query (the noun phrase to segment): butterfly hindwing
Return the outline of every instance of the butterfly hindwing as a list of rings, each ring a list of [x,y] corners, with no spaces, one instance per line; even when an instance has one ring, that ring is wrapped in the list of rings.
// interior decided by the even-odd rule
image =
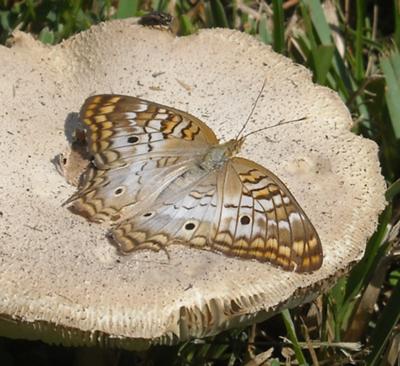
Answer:
[[[150,158],[146,161],[142,161],[134,162],[126,166],[110,169],[98,169],[94,166],[89,167],[85,173],[79,189],[67,202],[73,204],[69,207],[73,212],[77,213],[85,217],[91,221],[103,221],[108,219],[117,220],[121,219],[121,210],[124,209],[130,212],[135,210],[137,205],[142,206],[144,202],[148,205],[152,204],[168,185],[177,177],[189,169],[193,161],[188,158],[175,156],[171,157],[157,157]],[[156,186],[154,180],[159,183]]]
[[[185,182],[183,190],[173,190],[172,186],[161,195],[153,206],[116,226],[112,231],[112,237],[121,251],[125,253],[144,248],[148,248],[156,250],[163,248],[172,242],[185,244],[190,246],[205,247],[208,243],[209,235],[212,224],[212,219],[215,215],[218,201],[217,182],[217,172],[206,174],[194,167],[177,179]],[[174,182],[179,186],[183,182]]]
[[[147,248],[158,250],[172,243],[178,243],[218,251],[230,256],[255,259],[272,263],[286,270],[301,272],[308,272],[318,269],[322,262],[322,249],[317,233],[299,205],[281,181],[269,171],[251,161],[240,158],[233,158],[220,169],[190,182],[184,176],[195,176],[189,169],[180,179],[184,180],[182,192],[172,194],[167,189],[154,204],[154,209],[134,216],[116,227],[113,231],[113,237],[122,252],[130,252],[138,249]]]

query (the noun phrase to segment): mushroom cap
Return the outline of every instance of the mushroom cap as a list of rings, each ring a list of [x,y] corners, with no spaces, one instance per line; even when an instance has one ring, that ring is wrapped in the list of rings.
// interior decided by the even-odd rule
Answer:
[[[315,298],[362,257],[366,242],[376,228],[378,215],[384,207],[385,184],[380,172],[376,143],[349,132],[352,122],[348,111],[335,92],[312,83],[310,72],[245,34],[227,29],[204,30],[195,35],[177,38],[167,31],[145,28],[126,21],[115,21],[96,26],[56,46],[44,46],[27,34],[16,32],[12,48],[0,47],[1,72],[0,77],[0,154],[1,228],[0,273],[0,334],[72,345],[106,344],[129,349],[143,349],[152,344],[169,344],[195,337],[209,336],[226,329],[265,319],[285,307],[292,307]],[[227,257],[221,254],[174,245],[169,248],[170,260],[161,252],[139,251],[122,258],[106,238],[108,224],[91,224],[60,205],[76,190],[58,174],[51,160],[68,146],[67,141],[81,105],[89,95],[107,93],[132,95],[187,111],[207,123],[222,141],[234,138],[246,119],[265,79],[266,86],[247,128],[247,132],[284,121],[307,117],[304,121],[279,126],[248,136],[240,154],[268,168],[284,181],[317,229],[323,245],[324,261],[321,269],[310,274],[287,272],[266,263]]]

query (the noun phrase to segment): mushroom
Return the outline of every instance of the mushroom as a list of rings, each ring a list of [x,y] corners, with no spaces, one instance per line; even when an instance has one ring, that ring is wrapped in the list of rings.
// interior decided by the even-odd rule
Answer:
[[[126,21],[115,21],[96,26],[56,46],[46,46],[21,32],[15,33],[12,48],[0,47],[1,72],[0,77],[0,119],[2,130],[0,137],[1,245],[0,256],[0,335],[73,345],[106,344],[128,349],[143,349],[152,344],[166,344],[215,334],[223,330],[263,320],[280,310],[312,300],[362,257],[366,242],[376,228],[378,215],[384,207],[385,184],[380,172],[376,143],[350,133],[351,121],[349,113],[340,99],[332,90],[312,84],[310,72],[243,33],[224,29],[205,30],[188,37],[176,38],[168,31],[143,27]],[[175,245],[168,247],[170,259],[162,252],[140,251],[121,257],[105,237],[109,224],[92,224],[68,211],[62,204],[75,190],[58,173],[51,161],[67,146],[74,126],[79,124],[77,113],[84,100],[92,94],[112,93],[136,96],[186,111],[208,124],[223,142],[234,137],[246,120],[265,79],[266,87],[246,128],[249,132],[284,121],[308,117],[304,120],[257,132],[248,137],[240,153],[271,170],[288,186],[318,231],[324,251],[323,266],[311,274],[284,271],[267,263],[225,256],[217,253]]]

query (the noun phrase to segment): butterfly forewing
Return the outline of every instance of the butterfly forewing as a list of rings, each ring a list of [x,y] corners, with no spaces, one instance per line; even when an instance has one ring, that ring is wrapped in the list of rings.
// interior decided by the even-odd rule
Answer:
[[[223,227],[223,219],[219,225],[218,232],[227,231],[235,234],[225,242],[232,242],[229,249],[236,255],[244,257],[248,256],[263,261],[268,261],[287,270],[294,270],[298,272],[309,272],[320,268],[323,256],[321,243],[317,233],[310,221],[285,185],[274,174],[263,167],[249,160],[241,158],[233,158],[228,164],[226,179],[227,182],[237,179],[242,187],[240,192],[228,192],[228,196],[224,201],[222,210],[222,218],[227,216],[223,211],[226,207],[230,207],[231,213],[236,208],[235,228],[227,230]],[[215,245],[225,245],[223,241],[215,240]]]
[[[88,148],[94,162],[84,175],[78,192],[66,202],[72,203],[71,210],[93,221],[101,221],[108,218],[119,219],[121,210],[128,205],[133,211],[137,202],[152,204],[159,194],[178,176],[187,170],[189,166],[202,156],[212,144],[216,144],[217,140],[212,130],[199,120],[187,113],[134,97],[115,95],[97,95],[87,99],[81,110],[80,115],[88,130]]]
[[[151,156],[177,156],[186,155],[193,156],[204,153],[204,149],[219,142],[211,129],[198,119],[184,112],[138,98],[118,95],[97,95],[87,99],[79,114],[89,131],[89,151],[93,155],[96,167],[100,169],[108,169],[123,166],[137,160],[146,160]]]

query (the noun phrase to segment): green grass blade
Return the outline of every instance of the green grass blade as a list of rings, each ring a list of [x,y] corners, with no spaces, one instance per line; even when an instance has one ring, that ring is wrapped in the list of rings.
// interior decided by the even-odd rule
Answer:
[[[335,55],[333,61],[333,68],[336,76],[336,80],[338,81],[339,90],[336,90],[341,94],[342,98],[347,99],[352,91],[356,90],[356,86],[354,82],[353,78],[349,70],[344,61],[339,54],[340,53],[335,49]]]
[[[180,23],[180,35],[187,35],[191,34],[195,32],[195,28],[194,26],[187,15],[183,14],[184,15],[181,15],[179,19]]]
[[[396,196],[400,194],[400,179],[398,179],[388,187],[388,188],[385,195],[387,200],[387,201],[391,202]]]
[[[220,0],[214,0],[210,2],[211,7],[211,11],[214,24],[215,27],[218,27],[229,28],[229,26],[226,14],[223,6]]]
[[[53,31],[50,31],[48,27],[44,27],[46,28],[43,28],[39,35],[39,39],[42,43],[49,44],[53,44],[55,40],[55,36]]]
[[[380,219],[380,223],[377,230],[369,241],[363,258],[352,270],[348,279],[346,290],[346,302],[350,301],[358,294],[360,290],[365,284],[371,270],[380,258],[378,254],[383,241],[387,234],[388,230],[388,225],[390,222],[392,215],[392,209],[389,205],[381,215]]]
[[[299,344],[294,325],[291,315],[288,309],[286,309],[281,312],[282,316],[284,322],[288,337],[292,344],[297,360],[298,361],[300,365],[309,365],[306,361],[305,357]]]
[[[8,11],[0,11],[0,27],[4,29],[6,31],[10,31],[11,29],[11,27],[9,21],[9,16],[10,12]]]
[[[316,0],[304,0],[300,5],[301,12],[303,19],[306,33],[304,37],[308,40],[310,49],[308,53],[308,60],[309,66],[314,72],[315,81],[321,84],[326,84],[329,79],[328,85],[338,87],[339,91],[344,99],[348,96],[349,90],[351,90],[351,77],[347,68],[332,41],[330,28],[325,16],[320,2]],[[330,69],[335,73],[335,77],[329,74]]]
[[[332,314],[333,320],[331,326],[334,332],[333,336],[335,341],[337,342],[341,341],[341,325],[343,321],[342,318],[342,314],[344,313],[343,309],[348,309],[343,306],[344,302],[344,298],[346,286],[346,278],[340,278],[334,287],[330,290],[328,298],[329,304]]]
[[[120,19],[138,16],[138,11],[139,1],[137,0],[119,0],[118,6],[116,14],[116,18]]]
[[[400,137],[400,53],[396,50],[389,55],[381,58],[380,64],[386,80],[387,85],[386,92],[386,100],[389,111],[390,116],[393,130],[396,138],[399,139]]]
[[[357,304],[354,299],[365,289],[369,282],[372,273],[383,256],[386,255],[387,247],[387,243],[383,244],[384,241],[387,236],[390,221],[392,216],[392,208],[390,204],[380,217],[380,222],[378,229],[369,241],[363,258],[353,269],[350,274],[347,281],[343,299],[341,304],[335,310],[336,319],[335,324],[336,329],[345,329],[348,321],[356,309],[353,307]]]
[[[273,42],[273,38],[271,33],[269,29],[268,28],[268,24],[267,19],[265,15],[262,15],[262,16],[259,23],[259,33],[261,41],[266,44],[271,45]]]
[[[169,9],[167,9],[168,4],[168,0],[153,0],[152,2],[152,6],[153,10],[157,11],[161,11],[165,12]]]
[[[396,286],[393,290],[392,294],[386,306],[383,310],[381,315],[371,336],[371,340],[372,350],[370,354],[367,359],[367,365],[372,366],[380,364],[380,357],[389,338],[393,330],[396,326],[400,320],[400,282],[398,282]]]
[[[333,87],[336,86],[335,91],[336,89],[345,101],[351,92],[356,87],[352,79],[351,71],[348,68],[334,45],[332,41],[331,32],[329,25],[325,17],[320,1],[316,0],[303,0],[300,4],[300,8],[306,32],[306,37],[310,45],[310,57],[314,57],[314,60],[309,60],[310,67],[312,67],[315,74],[319,73],[315,78],[324,81],[324,75],[328,67],[329,54],[331,51],[326,50],[324,65],[319,66],[317,71],[316,66],[319,59],[315,60],[318,54],[318,50],[314,50],[321,45],[333,47],[333,55],[331,59],[332,63],[332,69],[331,73],[326,75],[326,79],[329,80],[329,86]],[[368,115],[365,110],[363,112],[366,118]]]
[[[320,0],[306,0],[304,1],[309,11],[313,25],[320,41],[324,45],[331,45],[332,43],[331,35],[331,31],[324,14],[321,4]]]
[[[315,78],[315,81],[320,84],[324,85],[326,81],[327,75],[332,65],[332,62],[335,49],[334,45],[321,45],[311,50],[312,60]]]
[[[273,3],[273,22],[274,26],[273,31],[273,49],[277,52],[281,53],[285,53],[285,45],[284,32],[285,28],[284,23],[284,16],[283,11],[282,0],[273,0],[272,5]]]
[[[400,48],[400,3],[396,0],[394,0],[394,21],[395,29],[393,37],[394,40],[396,45]]]
[[[310,9],[304,2],[300,3],[300,7],[302,18],[304,23],[305,33],[303,37],[307,42],[309,45],[309,49],[313,48],[317,46],[317,40],[315,35],[314,34],[313,23],[311,18]]]
[[[363,48],[364,47],[363,42],[364,29],[365,13],[365,4],[364,0],[357,0],[356,5],[356,17],[357,15],[356,24],[356,28],[355,51],[355,75],[356,79],[360,81],[364,76]]]

